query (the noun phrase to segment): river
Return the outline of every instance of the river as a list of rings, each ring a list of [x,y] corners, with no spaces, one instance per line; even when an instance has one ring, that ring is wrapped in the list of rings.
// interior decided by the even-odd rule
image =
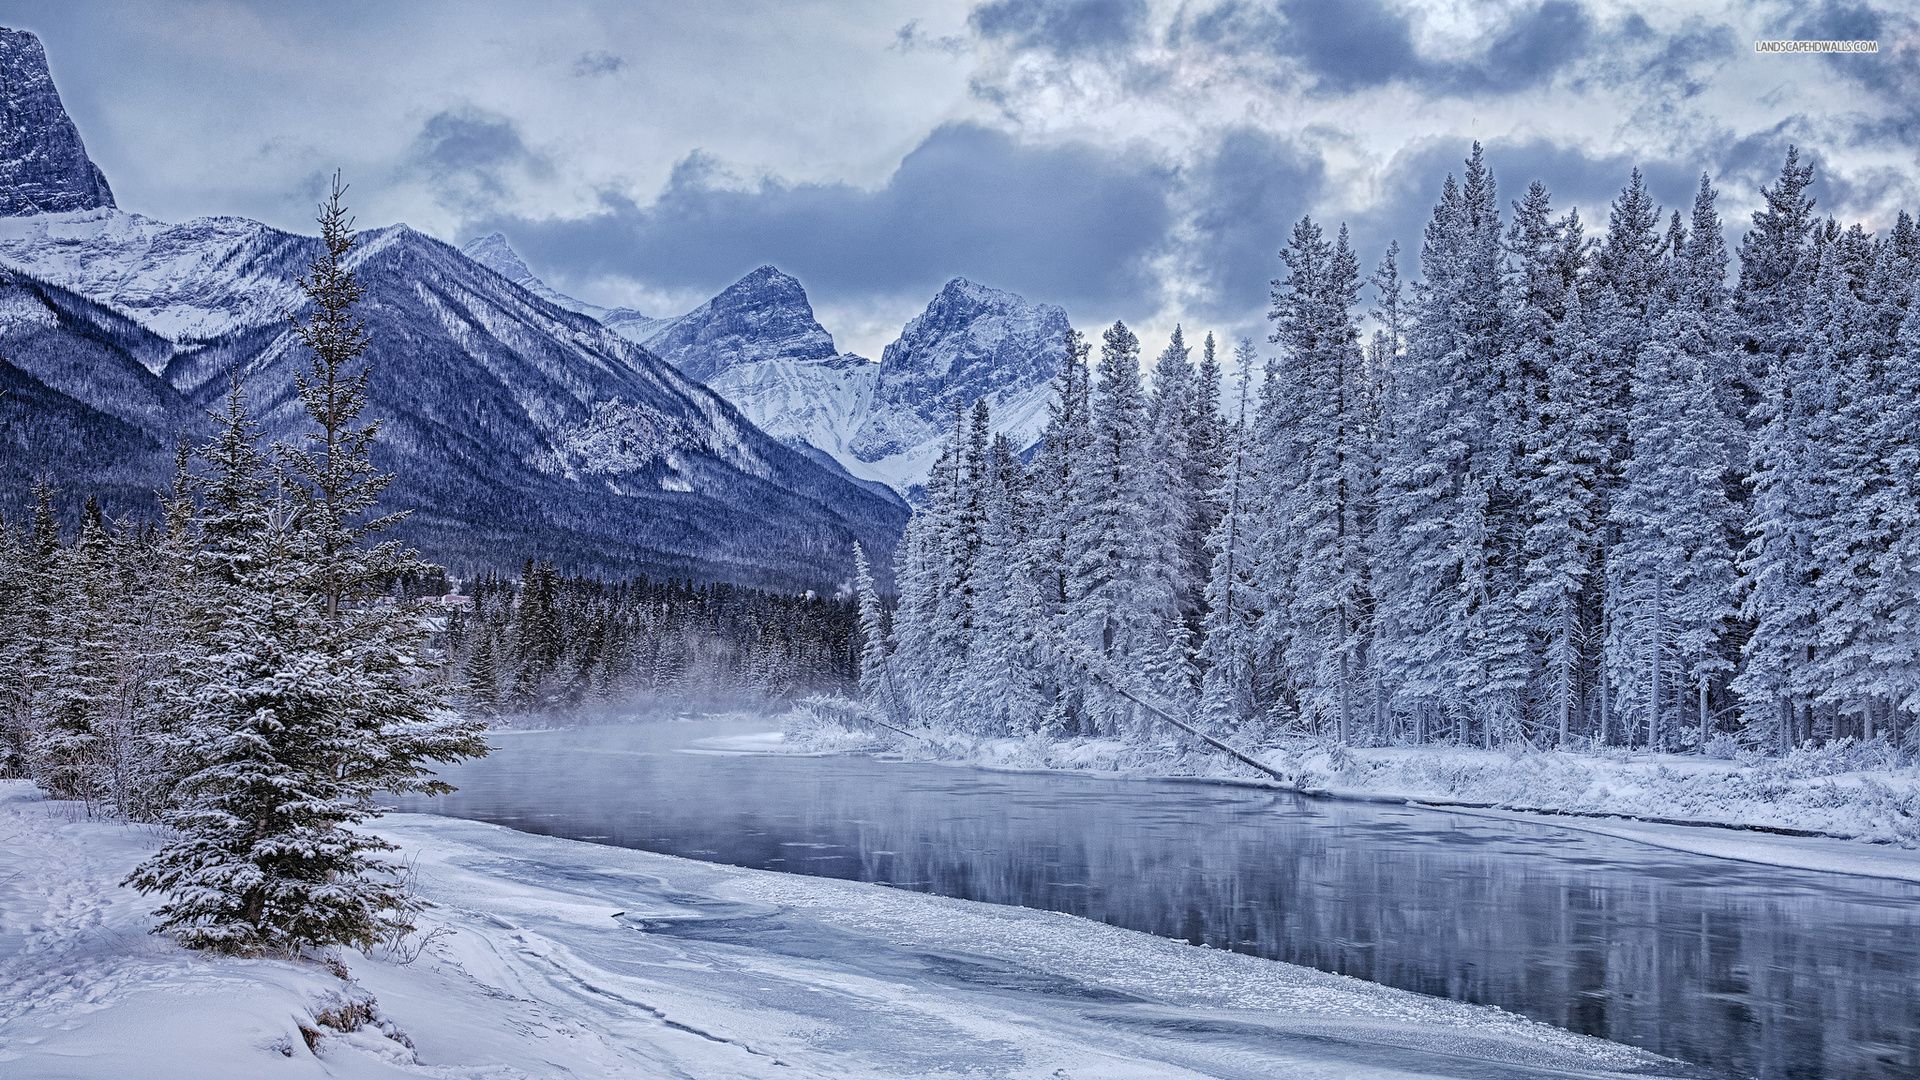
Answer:
[[[764,729],[766,722],[660,721],[498,735],[495,755],[448,770],[456,794],[407,806],[551,835],[764,869],[863,880],[954,897],[1062,911],[1124,927],[1512,1011],[1565,1028],[1634,1045],[1701,1066],[1712,1076],[1872,1078],[1920,1075],[1920,885],[1790,870],[1673,852],[1559,827],[1376,803],[1315,799],[1250,787],[986,771],[849,756],[816,757],[701,753],[697,740]]]

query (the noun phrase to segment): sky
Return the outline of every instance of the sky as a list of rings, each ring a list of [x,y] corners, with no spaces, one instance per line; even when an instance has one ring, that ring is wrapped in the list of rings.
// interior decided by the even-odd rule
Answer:
[[[1703,170],[1716,185],[1735,239],[1791,142],[1817,162],[1820,209],[1882,228],[1900,206],[1920,209],[1920,17],[1897,1],[1818,3],[1316,0],[887,0],[435,2],[0,0],[0,24],[39,33],[67,107],[124,209],[168,221],[232,213],[307,232],[326,175],[343,169],[362,226],[402,222],[455,244],[498,229],[549,284],[583,299],[665,316],[689,309],[764,262],[796,275],[841,348],[874,357],[951,276],[1061,304],[1084,330],[1125,318],[1152,348],[1174,327],[1264,339],[1269,288],[1290,226],[1303,215],[1348,227],[1367,267],[1396,239],[1412,253],[1445,177],[1481,139],[1506,202],[1538,178],[1595,229],[1636,164],[1666,207],[1685,207]],[[1873,55],[1756,55],[1757,38],[1878,39]]]

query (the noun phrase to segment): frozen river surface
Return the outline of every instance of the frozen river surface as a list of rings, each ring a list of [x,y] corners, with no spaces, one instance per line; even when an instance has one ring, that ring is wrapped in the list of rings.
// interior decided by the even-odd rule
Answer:
[[[1065,912],[1131,929],[1293,963],[1465,1002],[1494,1005],[1583,1034],[1624,1042],[1699,1065],[1708,1076],[1913,1077],[1920,1065],[1920,885],[1788,870],[1672,852],[1563,828],[1381,804],[1316,800],[1252,788],[978,771],[862,758],[701,754],[697,740],[753,730],[753,725],[661,722],[499,736],[497,754],[449,773],[462,790],[430,808],[533,832],[763,869],[876,882],[940,895]],[[724,926],[701,922],[692,933],[726,933]]]

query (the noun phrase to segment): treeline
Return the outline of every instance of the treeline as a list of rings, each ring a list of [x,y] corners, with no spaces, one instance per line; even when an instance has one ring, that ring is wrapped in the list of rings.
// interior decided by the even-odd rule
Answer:
[[[866,691],[894,714],[971,732],[1132,732],[1146,720],[1137,699],[1246,737],[1302,732],[1346,741],[1700,747],[1724,735],[1761,749],[1847,737],[1917,741],[1920,665],[1920,318],[1912,317],[1920,232],[1905,212],[1882,236],[1815,217],[1811,169],[1793,150],[1741,243],[1735,284],[1711,185],[1704,175],[1689,214],[1661,215],[1636,169],[1597,238],[1534,182],[1503,218],[1492,171],[1476,144],[1460,179],[1448,176],[1421,245],[1419,283],[1403,285],[1396,246],[1364,281],[1344,226],[1331,238],[1310,219],[1294,227],[1272,295],[1272,358],[1240,344],[1241,404],[1228,415],[1212,336],[1196,364],[1178,329],[1143,382],[1138,339],[1120,322],[1104,332],[1095,373],[1077,335],[1032,463],[990,432],[984,405],[959,418],[897,557],[898,604],[889,635],[870,603]],[[1372,285],[1371,333],[1362,332],[1362,286]]]
[[[851,601],[770,592],[730,585],[636,579],[617,581],[557,574],[552,563],[528,561],[518,582],[490,574],[473,582],[470,606],[450,609],[446,630],[447,668],[470,710],[484,716],[656,699],[686,701],[765,701],[850,690],[856,676],[856,617]]]

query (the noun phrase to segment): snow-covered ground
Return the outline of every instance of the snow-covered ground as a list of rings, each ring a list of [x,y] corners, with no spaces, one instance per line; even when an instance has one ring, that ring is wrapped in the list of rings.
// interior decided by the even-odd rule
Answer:
[[[349,955],[350,984],[314,964],[202,957],[147,933],[149,900],[115,884],[160,838],[154,829],[82,818],[73,805],[42,801],[24,782],[0,784],[0,1076],[28,1078],[463,1077],[1007,1076],[1490,1077],[1663,1075],[1669,1064],[1636,1050],[1567,1033],[1505,1014],[1240,955],[1217,952],[1051,913],[963,902],[851,882],[780,875],[514,832],[487,824],[416,815],[387,817],[377,831],[402,846],[428,910],[419,957]],[[373,1020],[353,1032],[337,1031],[322,1017],[359,1011]]]
[[[1588,753],[1487,750],[1453,747],[1339,748],[1312,746],[1262,749],[1253,755],[1294,782],[1285,786],[1216,752],[1174,744],[1148,745],[1111,739],[977,738],[947,734],[910,737],[850,730],[811,715],[803,708],[788,715],[782,742],[737,749],[787,752],[868,751],[996,769],[1061,770],[1126,777],[1194,777],[1283,786],[1314,794],[1408,802],[1470,810],[1514,812],[1694,853],[1811,869],[1920,880],[1920,769],[1878,744],[1802,749],[1784,757],[1740,759],[1617,751]]]

